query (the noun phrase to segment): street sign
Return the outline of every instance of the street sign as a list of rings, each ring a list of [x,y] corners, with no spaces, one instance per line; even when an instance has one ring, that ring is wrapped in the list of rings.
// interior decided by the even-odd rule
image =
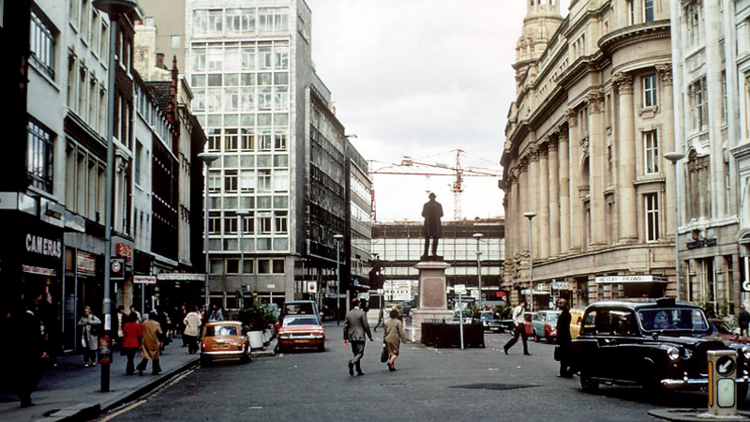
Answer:
[[[268,289],[275,289],[276,285],[275,287],[275,284],[270,284],[270,282],[267,286]]]
[[[460,295],[466,294],[466,286],[463,284],[458,284],[454,286],[454,292],[457,294],[462,294]]]
[[[306,287],[307,293],[317,293],[317,282],[315,281],[310,281],[306,282],[307,286]]]

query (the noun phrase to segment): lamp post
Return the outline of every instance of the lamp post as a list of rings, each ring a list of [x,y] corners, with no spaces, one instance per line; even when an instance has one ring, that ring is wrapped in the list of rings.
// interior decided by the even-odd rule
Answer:
[[[116,57],[117,24],[121,15],[129,13],[137,7],[136,0],[93,0],[92,6],[105,14],[109,15],[111,31],[110,35],[108,85],[108,105],[106,134],[107,138],[107,162],[105,204],[105,243],[104,256],[105,260],[104,267],[104,295],[102,311],[105,319],[104,329],[108,333],[111,329],[111,288],[110,284],[111,270],[111,249],[114,178],[114,147],[113,143],[114,131],[116,64]],[[110,392],[110,363],[102,363],[101,376],[101,392]]]
[[[341,280],[340,273],[340,243],[344,236],[340,234],[336,234],[333,236],[336,243],[336,261],[337,267],[336,274],[337,278],[336,289],[336,315],[337,325],[340,325],[340,284]]]
[[[204,152],[197,155],[198,159],[204,163],[204,169],[205,173],[204,182],[204,246],[205,268],[205,311],[207,316],[209,312],[210,297],[209,286],[210,263],[209,258],[209,218],[208,214],[209,204],[209,164],[220,157],[220,154]]]
[[[241,287],[244,286],[244,270],[245,266],[244,257],[244,235],[245,231],[244,227],[245,217],[251,215],[251,211],[247,210],[238,210],[237,213],[239,220],[240,242],[239,241],[240,257],[240,283]],[[244,291],[242,296],[244,300]]]
[[[483,236],[483,233],[476,233],[472,235],[477,241],[477,249],[476,253],[477,257],[478,282],[479,297],[478,299],[479,305],[479,310],[482,311],[482,289],[481,266],[481,262],[480,258],[481,254],[480,249],[480,240]]]
[[[678,242],[679,214],[677,178],[677,164],[684,156],[684,154],[680,152],[671,152],[664,154],[664,158],[665,158],[672,162],[674,173],[674,192],[675,196],[674,201],[675,205],[675,231],[674,235],[675,261],[675,269],[676,273],[675,286],[676,300],[680,300],[680,270]]]
[[[534,305],[533,302],[533,255],[532,232],[532,220],[537,214],[533,212],[527,212],[523,214],[529,221],[528,227],[529,241],[529,293],[530,299],[529,301],[530,311],[533,312]]]

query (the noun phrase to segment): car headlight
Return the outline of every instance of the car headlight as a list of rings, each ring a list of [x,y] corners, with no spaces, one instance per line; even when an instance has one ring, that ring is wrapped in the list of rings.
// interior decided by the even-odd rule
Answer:
[[[680,355],[680,350],[674,347],[670,347],[667,351],[667,355],[669,359],[674,361],[675,360],[679,359]]]
[[[742,353],[745,360],[750,360],[750,348],[748,347],[743,347],[742,349]]]

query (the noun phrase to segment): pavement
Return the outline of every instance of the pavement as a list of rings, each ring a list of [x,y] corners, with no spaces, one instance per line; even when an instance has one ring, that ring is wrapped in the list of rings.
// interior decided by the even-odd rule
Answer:
[[[101,392],[101,364],[91,367],[84,367],[82,355],[59,356],[57,368],[45,368],[42,378],[36,390],[32,395],[32,402],[36,405],[26,408],[21,408],[17,396],[0,392],[0,421],[27,422],[37,421],[44,422],[72,422],[89,420],[118,407],[136,400],[187,371],[199,365],[199,354],[188,355],[186,347],[181,347],[181,341],[178,337],[166,349],[160,360],[162,371],[161,375],[152,375],[150,363],[143,376],[134,375],[130,376],[125,375],[126,358],[115,351],[110,369],[110,392]],[[252,352],[253,357],[274,356],[275,339],[263,349]],[[135,360],[136,365],[141,361],[138,353]]]

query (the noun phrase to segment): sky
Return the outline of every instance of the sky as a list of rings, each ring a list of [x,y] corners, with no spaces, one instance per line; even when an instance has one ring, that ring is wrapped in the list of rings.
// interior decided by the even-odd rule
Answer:
[[[456,163],[456,150],[462,150],[461,167],[474,167],[500,175],[502,170],[499,163],[505,138],[506,115],[515,96],[514,72],[511,66],[515,59],[515,48],[526,12],[526,1],[519,0],[306,0],[312,11],[312,53],[317,73],[331,91],[337,117],[346,128],[346,134],[356,134],[353,144],[370,163],[370,172],[388,167],[386,163],[400,163],[405,155],[416,161],[453,167]],[[422,220],[421,211],[430,191],[435,193],[444,210],[444,220],[454,220],[454,196],[451,187],[456,177],[373,174],[377,221]],[[498,187],[499,177],[465,177],[462,196],[462,217],[468,219],[503,216],[502,192]],[[397,168],[388,170],[434,172],[429,168]],[[567,12],[567,1],[562,2],[563,15]]]

